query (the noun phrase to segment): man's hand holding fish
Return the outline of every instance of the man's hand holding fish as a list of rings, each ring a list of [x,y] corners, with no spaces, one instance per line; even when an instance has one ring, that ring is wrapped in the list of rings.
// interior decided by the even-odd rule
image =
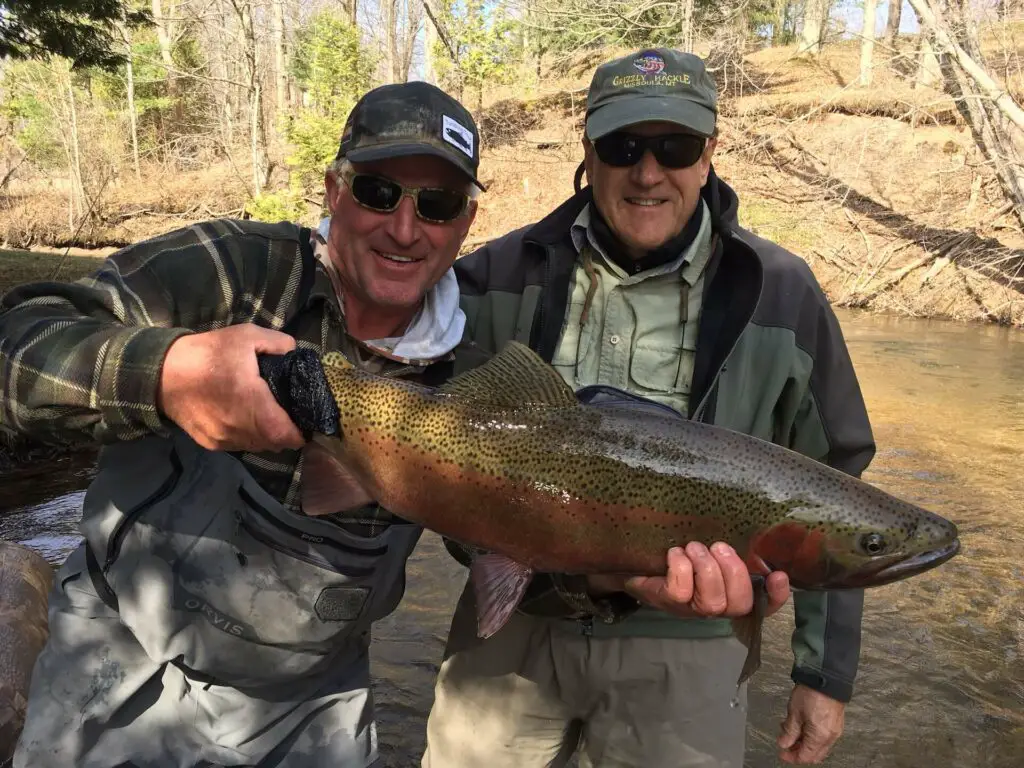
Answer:
[[[754,607],[754,592],[748,568],[733,548],[723,542],[715,543],[709,548],[700,542],[690,542],[684,547],[673,547],[667,554],[667,574],[663,576],[618,577],[606,575],[592,575],[587,578],[593,595],[624,591],[646,605],[683,617],[714,616],[735,618],[750,614]],[[788,578],[784,572],[774,572],[765,579],[768,601],[765,615],[770,616],[779,610],[790,597]]]

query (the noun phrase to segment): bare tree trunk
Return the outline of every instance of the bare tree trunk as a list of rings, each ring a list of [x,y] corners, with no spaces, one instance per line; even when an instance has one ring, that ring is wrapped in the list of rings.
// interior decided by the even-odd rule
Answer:
[[[859,85],[868,86],[872,81],[873,52],[875,39],[875,28],[876,0],[864,0],[864,21],[862,31],[862,40]]]
[[[887,22],[885,32],[885,41],[887,46],[891,48],[894,46],[901,22],[902,8],[903,0],[888,0],[888,7]]]
[[[816,55],[820,53],[828,18],[829,0],[806,0],[803,25],[801,36],[800,52],[804,54]]]
[[[423,11],[419,0],[404,0],[406,22],[405,35],[402,43],[401,82],[407,82],[411,71],[412,61],[415,45],[423,15]]]
[[[931,39],[931,34],[922,27],[919,37],[918,70],[915,82],[916,87],[932,87],[942,79],[939,63]]]
[[[934,35],[941,52],[940,63],[946,89],[970,128],[978,148],[992,165],[1002,188],[1019,221],[1024,225],[1024,166],[1022,162],[1021,143],[1024,136],[1024,112],[1008,92],[993,79],[984,68],[977,31],[970,14],[970,9],[963,6],[963,0],[946,3],[952,20],[946,21],[935,3],[929,0],[909,0],[922,23],[922,30],[927,29]]]
[[[73,190],[77,193],[79,214],[85,211],[85,194],[82,173],[79,132],[76,103],[73,85],[69,71],[67,80],[71,134],[72,184]]]
[[[137,180],[141,179],[138,143],[137,114],[135,106],[135,83],[133,63],[133,48],[130,28],[124,25],[119,25],[118,30],[125,47],[126,61],[125,65],[126,73],[126,99],[129,118],[131,146],[134,172]]]
[[[951,38],[948,27],[935,11],[930,0],[909,0],[922,22],[932,30],[941,49],[948,52],[955,58],[957,63],[977,86],[978,90],[994,103],[999,110],[1020,129],[1024,131],[1024,112],[1004,87],[1000,86],[964,48],[961,44]],[[963,24],[960,25],[966,35],[965,44],[980,51],[976,30],[971,26],[968,33],[967,15],[963,13]],[[980,59],[977,52],[975,56]]]
[[[153,22],[156,30],[162,62],[166,71],[165,77],[168,96],[172,101],[175,121],[180,117],[178,99],[178,87],[172,52],[175,29],[174,15],[176,10],[174,0],[152,0],[151,6]]]
[[[774,15],[772,25],[772,46],[776,46],[781,45],[784,38],[786,22],[787,12],[789,5],[789,0],[775,0],[773,8]]]
[[[347,8],[348,18],[352,26],[357,26],[358,4],[358,0],[347,0]]]
[[[380,0],[379,5],[381,17],[380,30],[382,36],[384,79],[385,83],[393,83],[397,82],[395,75],[397,67],[396,34],[397,18],[397,0]]]
[[[680,48],[685,52],[692,52],[694,44],[693,17],[694,5],[694,0],[680,0],[681,22],[680,30],[681,36]]]
[[[217,31],[212,34],[220,41],[219,45],[211,43],[209,47],[211,72],[216,81],[210,83],[210,88],[214,103],[217,104],[219,138],[223,147],[230,148],[234,141],[234,112],[232,100],[233,86],[228,82],[231,74],[228,61],[230,55],[229,46],[231,39],[227,29],[231,19],[224,0],[218,6],[218,18],[213,24]]]
[[[288,107],[288,75],[286,70],[284,0],[272,0],[273,8],[273,43],[275,62],[276,110],[279,124],[285,115]]]
[[[247,0],[232,0],[240,23],[244,45],[244,57],[246,73],[251,158],[254,195],[260,195],[267,180],[268,166],[266,137],[262,114],[262,90],[259,75],[259,49],[251,6]]]
[[[439,86],[438,77],[434,55],[434,50],[439,39],[435,25],[429,18],[424,20],[424,73],[426,82]]]
[[[137,117],[135,103],[135,86],[131,48],[130,44],[126,64],[126,82],[127,106],[129,114],[133,164],[136,179],[141,180],[138,140]]]

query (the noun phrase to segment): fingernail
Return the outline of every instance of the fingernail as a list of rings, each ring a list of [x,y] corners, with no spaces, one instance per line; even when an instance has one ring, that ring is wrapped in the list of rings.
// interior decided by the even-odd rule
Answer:
[[[726,555],[734,554],[735,550],[730,546],[723,542],[718,542],[713,544],[712,548],[717,554],[725,556]]]
[[[708,554],[707,548],[702,544],[698,542],[694,542],[687,546],[686,551],[691,557],[702,558],[707,556]]]

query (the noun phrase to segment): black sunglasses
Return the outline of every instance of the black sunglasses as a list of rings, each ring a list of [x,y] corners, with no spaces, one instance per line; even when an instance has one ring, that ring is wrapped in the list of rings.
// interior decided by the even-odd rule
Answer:
[[[424,187],[420,188],[405,187],[387,178],[365,173],[343,173],[342,178],[357,203],[363,207],[381,213],[389,213],[396,210],[404,197],[409,196],[414,200],[416,215],[422,220],[433,223],[448,223],[458,218],[465,212],[470,198],[467,193],[449,189]]]
[[[703,137],[687,133],[677,133],[646,137],[617,130],[596,140],[594,146],[599,159],[605,164],[616,167],[629,167],[639,162],[647,150],[651,151],[659,164],[667,168],[677,169],[691,167],[701,158],[707,140]]]

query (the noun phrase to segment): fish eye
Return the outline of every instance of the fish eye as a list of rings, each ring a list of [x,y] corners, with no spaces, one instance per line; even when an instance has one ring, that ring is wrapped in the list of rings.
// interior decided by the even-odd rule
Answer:
[[[887,543],[884,536],[878,533],[868,533],[860,537],[859,545],[863,552],[871,556],[875,556],[883,554],[887,548]]]

